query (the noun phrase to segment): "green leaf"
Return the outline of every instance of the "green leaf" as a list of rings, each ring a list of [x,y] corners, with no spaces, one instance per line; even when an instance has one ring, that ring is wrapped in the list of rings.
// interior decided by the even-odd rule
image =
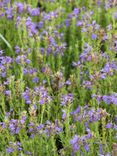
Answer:
[[[12,48],[8,41],[4,38],[4,37],[0,32],[0,37],[5,43],[12,52]]]

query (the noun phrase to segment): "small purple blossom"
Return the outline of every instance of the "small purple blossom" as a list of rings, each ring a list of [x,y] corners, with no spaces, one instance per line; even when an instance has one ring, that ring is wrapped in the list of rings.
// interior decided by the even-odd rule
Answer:
[[[7,153],[13,153],[14,151],[15,150],[11,147],[8,147],[7,149]]]
[[[97,39],[97,35],[96,34],[92,34],[92,39],[96,40]]]
[[[77,26],[82,26],[83,24],[83,22],[82,21],[78,21],[77,24]]]
[[[90,148],[88,144],[86,144],[85,143],[84,148],[88,153],[90,150]]]
[[[5,93],[6,95],[10,96],[11,94],[11,90],[6,90]]]
[[[61,104],[62,106],[72,103],[74,98],[73,99],[73,94],[70,93],[66,95],[62,95],[61,100]]]

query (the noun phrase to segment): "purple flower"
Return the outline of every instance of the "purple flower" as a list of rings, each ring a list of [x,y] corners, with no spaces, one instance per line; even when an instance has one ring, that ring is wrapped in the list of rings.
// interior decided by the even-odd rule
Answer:
[[[11,95],[11,91],[10,90],[6,90],[5,93],[6,95],[10,96]]]
[[[83,22],[82,21],[78,21],[77,24],[77,26],[82,26],[83,24]]]
[[[39,29],[43,28],[44,24],[43,20],[42,22],[41,20],[37,25],[37,26]]]
[[[21,120],[20,121],[20,122],[22,126],[25,122],[27,118],[26,116],[23,116]]]
[[[75,111],[70,114],[75,115],[76,115],[81,112],[81,107],[79,105]]]
[[[72,103],[74,98],[73,99],[73,94],[70,93],[66,95],[62,95],[61,102],[61,104],[62,106]]]
[[[55,123],[52,123],[49,121],[46,122],[46,125],[44,133],[49,137],[54,134],[58,134],[63,131],[63,129],[59,124],[58,120],[55,120]]]
[[[43,55],[45,52],[45,48],[43,47],[41,47],[40,50]]]
[[[19,2],[20,3],[16,3],[18,13],[20,14],[23,13],[24,9],[24,4]]]
[[[100,7],[102,3],[102,0],[98,0],[97,2]]]
[[[44,99],[40,99],[42,100],[39,100],[39,102],[41,105],[45,104],[45,103]]]
[[[6,127],[6,123],[4,122],[0,122],[0,127],[1,125],[4,130]]]
[[[40,78],[36,77],[35,78],[34,77],[32,81],[36,83],[40,82],[39,81],[39,79]]]
[[[14,119],[12,119],[9,124],[9,127],[12,134],[19,134],[20,130],[20,128],[18,124],[18,120]]]
[[[26,64],[24,63],[30,64],[31,61],[27,58],[28,57],[24,55],[20,55],[16,57],[16,61],[19,65],[22,64]]]
[[[78,143],[79,139],[79,138],[76,134],[70,142],[72,145],[74,153],[75,152],[80,150],[80,147]]]
[[[103,98],[104,102],[110,104],[112,103],[112,101],[110,97],[111,96],[104,95]]]
[[[90,148],[88,144],[85,144],[84,147],[87,152],[91,151],[90,150]]]
[[[100,153],[101,154],[103,154],[103,148],[102,144],[99,145]]]
[[[44,124],[41,124],[37,126],[37,129],[38,131],[44,128]]]
[[[10,8],[6,10],[6,12],[7,18],[11,20],[12,18],[13,20],[14,15],[13,8]]]
[[[13,153],[14,151],[14,149],[10,147],[8,147],[7,150],[8,153]]]
[[[47,52],[48,56],[52,51],[52,48],[50,47],[48,47]]]
[[[19,46],[15,46],[15,50],[16,54],[19,54],[21,52],[21,48]]]
[[[88,90],[92,89],[92,82],[90,81],[83,81],[83,86],[88,89],[90,89]]]
[[[31,91],[28,87],[26,90],[22,95],[22,96],[25,100],[27,104],[31,104],[31,98],[30,100],[31,96]]]
[[[92,34],[92,39],[96,40],[97,39],[97,35],[96,34]]]
[[[40,15],[40,11],[39,8],[34,8],[30,11],[30,15],[33,16],[39,16]]]
[[[65,20],[66,27],[70,27],[71,23],[72,22],[68,19]]]
[[[38,33],[37,26],[37,24],[31,21],[33,20],[29,17],[28,17],[26,21],[26,26],[29,33],[29,36],[32,36]]]
[[[112,128],[113,124],[112,123],[108,123],[106,126],[107,130],[108,129]]]
[[[30,64],[32,62],[28,59],[27,59],[24,61],[28,64]]]
[[[81,150],[80,149],[80,146],[78,144],[74,144],[73,148],[74,152],[77,151]]]
[[[72,146],[73,145],[77,143],[79,139],[78,135],[75,135],[71,141]]]
[[[31,156],[33,154],[29,151],[26,151],[26,154]]]
[[[73,13],[76,17],[79,15],[80,11],[80,9],[78,8],[74,8]]]
[[[71,85],[71,82],[72,81],[68,80],[64,83],[67,85]]]
[[[66,119],[67,115],[66,111],[64,110],[62,110],[63,114],[62,115],[62,119]]]

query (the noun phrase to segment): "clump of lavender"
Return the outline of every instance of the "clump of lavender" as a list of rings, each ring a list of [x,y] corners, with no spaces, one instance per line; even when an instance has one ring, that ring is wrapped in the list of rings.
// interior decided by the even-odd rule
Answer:
[[[85,155],[89,156],[106,155],[116,155],[117,135],[117,116],[116,112],[117,100],[117,86],[116,82],[117,72],[117,43],[116,24],[117,20],[116,1],[110,0],[85,1],[65,0],[61,1],[51,0],[47,0],[39,1],[37,5],[35,1],[26,2],[22,1],[14,2],[10,0],[1,0],[0,3],[0,142],[0,155],[30,155],[49,156],[62,155],[66,156]]]

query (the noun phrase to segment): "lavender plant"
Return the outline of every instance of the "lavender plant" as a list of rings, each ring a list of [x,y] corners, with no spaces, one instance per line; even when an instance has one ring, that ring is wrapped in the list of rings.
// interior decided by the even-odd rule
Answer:
[[[40,1],[22,0],[18,1],[10,0],[2,0],[0,3],[0,142],[0,156],[24,156],[28,155],[33,156],[117,156],[117,85],[116,81],[117,77],[117,20],[116,1],[110,0],[46,0]]]

